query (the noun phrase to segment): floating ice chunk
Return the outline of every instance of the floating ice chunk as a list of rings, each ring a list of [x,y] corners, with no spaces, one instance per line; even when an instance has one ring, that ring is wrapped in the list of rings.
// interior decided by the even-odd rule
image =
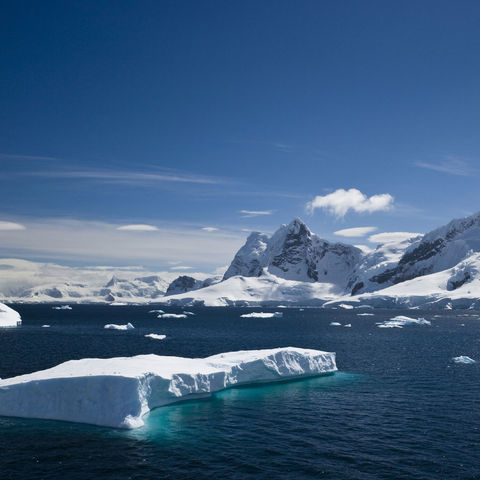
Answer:
[[[349,310],[354,308],[353,306],[348,304],[343,304],[343,303],[338,305],[339,308],[347,309]]]
[[[183,314],[188,315],[195,315],[195,313],[190,311],[184,311]]]
[[[338,322],[330,322],[330,324],[328,325],[333,326],[341,326],[342,324]]]
[[[166,338],[166,335],[160,334],[156,334],[153,333],[144,335],[146,338],[149,338],[157,340],[162,340]]]
[[[69,361],[49,369],[0,381],[0,415],[70,421],[121,428],[136,428],[143,425],[142,417],[153,408],[190,398],[196,398],[237,385],[263,383],[332,373],[337,370],[334,353],[291,347],[277,349],[231,352],[198,359],[150,355],[104,359],[86,359]]]
[[[166,313],[162,310],[151,310],[147,313],[154,313],[161,314]]]
[[[112,302],[108,305],[113,306],[127,306],[128,304],[124,302]]]
[[[123,331],[130,330],[136,328],[130,323],[125,324],[127,325],[109,324],[107,324],[103,327],[106,329],[122,330]]]
[[[423,318],[415,319],[407,316],[403,316],[399,315],[383,322],[378,322],[376,325],[380,328],[403,328],[404,326],[415,325],[426,325],[430,326],[431,322]]]
[[[42,328],[50,328],[50,325],[46,324],[42,325]]]
[[[174,319],[187,318],[187,315],[185,314],[163,313],[165,314],[160,314],[156,317],[159,318],[170,318]]]
[[[371,313],[361,313],[357,314],[357,316],[375,316],[375,314]]]
[[[284,305],[278,305],[277,308],[288,308],[288,306]]]
[[[239,315],[242,318],[282,318],[284,313],[280,312],[275,312],[271,313],[265,312],[251,312],[253,313]]]
[[[350,328],[353,326],[350,324],[345,324],[344,327]]]
[[[467,356],[459,356],[457,357],[452,358],[452,360],[454,363],[465,364],[473,364],[477,362],[471,358]]]
[[[72,307],[69,305],[64,305],[60,306],[56,306],[52,307],[52,309],[57,310],[72,310]]]
[[[0,328],[4,328],[15,327],[21,325],[22,321],[20,315],[16,311],[0,302]]]

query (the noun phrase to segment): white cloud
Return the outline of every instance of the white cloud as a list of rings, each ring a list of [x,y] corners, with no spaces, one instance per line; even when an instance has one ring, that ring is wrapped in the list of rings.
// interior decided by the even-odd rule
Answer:
[[[322,196],[316,196],[312,201],[307,203],[306,207],[312,214],[316,208],[320,208],[339,217],[344,217],[346,213],[351,210],[360,213],[372,213],[378,211],[384,211],[391,208],[394,200],[393,196],[387,193],[383,194],[379,194],[368,197],[357,189],[352,188],[348,190],[338,189],[332,193]]]
[[[6,221],[0,221],[0,231],[5,231],[20,230],[24,230],[27,228],[23,225],[18,223]]]
[[[387,232],[371,235],[368,239],[370,242],[380,244],[384,243],[399,242],[406,240],[410,238],[423,235],[419,233],[403,232]]]
[[[334,232],[335,235],[347,237],[362,237],[378,229],[376,228],[378,227],[371,226],[373,227],[357,227],[340,230]]]
[[[194,267],[186,266],[174,266],[176,267],[171,267],[171,270],[180,271],[186,270],[190,270]]]
[[[158,229],[156,226],[145,224],[131,224],[129,225],[125,225],[117,227],[117,230],[132,231],[158,231]]]
[[[418,162],[414,163],[415,166],[426,169],[443,173],[459,176],[468,176],[477,175],[479,172],[471,168],[469,164],[465,161],[459,158],[452,156],[448,156],[443,160],[435,163],[423,162]]]
[[[202,227],[202,230],[209,232],[217,231],[220,229],[213,227]]]
[[[60,262],[77,262],[104,265],[139,265],[158,268],[163,265],[167,266],[171,262],[181,266],[189,265],[200,271],[211,271],[220,265],[224,265],[230,262],[238,249],[242,246],[245,240],[243,234],[237,230],[222,229],[214,234],[201,230],[199,225],[158,224],[157,230],[147,232],[140,230],[120,231],[116,229],[121,225],[106,222],[63,219],[36,218],[18,222],[27,225],[29,231],[13,230],[1,235],[0,256],[33,259],[40,258]]]
[[[244,218],[251,217],[269,215],[271,215],[275,212],[272,210],[240,210],[239,213],[242,213]]]

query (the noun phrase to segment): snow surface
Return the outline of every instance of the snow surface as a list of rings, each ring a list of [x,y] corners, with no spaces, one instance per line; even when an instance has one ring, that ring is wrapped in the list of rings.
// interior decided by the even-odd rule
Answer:
[[[0,328],[16,327],[21,325],[21,318],[19,314],[14,310],[0,302]]]
[[[279,318],[283,317],[283,313],[281,312],[267,313],[269,312],[251,312],[253,313],[239,315],[242,318]]]
[[[431,325],[431,322],[422,318],[415,319],[407,316],[400,315],[392,318],[383,322],[376,323],[379,328],[403,328],[404,326],[415,325]]]
[[[33,418],[61,420],[121,428],[138,428],[144,424],[142,417],[153,408],[185,399],[197,398],[232,386],[276,381],[332,373],[337,370],[334,353],[291,347],[277,349],[230,352],[201,359],[148,355],[121,358],[72,360],[49,369],[0,381],[0,415]]]
[[[151,333],[152,334],[148,334],[144,335],[145,337],[157,340],[162,340],[166,338],[166,335],[161,334],[157,334]]]
[[[106,329],[122,330],[123,331],[127,330],[131,330],[135,328],[131,323],[127,323],[126,325],[111,324],[107,324],[103,327]]]
[[[467,356],[459,356],[457,357],[452,358],[452,360],[454,363],[465,364],[473,364],[477,362],[471,358]]]

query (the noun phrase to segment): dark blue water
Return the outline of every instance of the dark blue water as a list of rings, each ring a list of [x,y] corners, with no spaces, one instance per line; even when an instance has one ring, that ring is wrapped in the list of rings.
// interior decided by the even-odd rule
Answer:
[[[50,367],[70,359],[137,355],[149,353],[197,357],[231,350],[294,346],[335,351],[340,372],[332,376],[259,387],[239,388],[217,393],[208,399],[159,408],[146,417],[146,427],[133,431],[116,430],[79,424],[0,417],[0,479],[7,479],[272,479],[480,479],[480,365],[456,365],[451,362],[452,356],[467,355],[480,361],[480,318],[473,312],[447,312],[436,318],[432,312],[410,311],[375,311],[374,317],[359,317],[353,311],[326,311],[318,309],[285,309],[283,319],[241,319],[239,315],[253,309],[195,309],[196,315],[182,320],[158,319],[147,311],[153,307],[74,306],[72,311],[57,311],[46,305],[36,306],[18,305],[24,321],[22,328],[0,330],[0,377],[8,377]],[[398,314],[424,317],[432,321],[432,327],[407,327],[403,329],[379,329],[374,324]],[[103,324],[132,322],[136,328],[133,332],[104,331]],[[167,340],[159,341],[143,338],[146,333],[167,334]],[[331,321],[352,324],[352,328],[328,326]]]

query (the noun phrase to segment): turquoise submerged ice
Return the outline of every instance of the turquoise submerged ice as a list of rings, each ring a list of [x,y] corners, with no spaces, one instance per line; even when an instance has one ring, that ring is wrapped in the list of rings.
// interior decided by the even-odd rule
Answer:
[[[70,421],[120,428],[137,428],[143,425],[142,417],[153,408],[172,403],[180,400],[204,396],[233,386],[285,380],[336,372],[335,353],[291,347],[273,349],[231,352],[198,359],[151,355],[102,359],[86,359],[69,361],[49,369],[0,381],[0,415]]]

